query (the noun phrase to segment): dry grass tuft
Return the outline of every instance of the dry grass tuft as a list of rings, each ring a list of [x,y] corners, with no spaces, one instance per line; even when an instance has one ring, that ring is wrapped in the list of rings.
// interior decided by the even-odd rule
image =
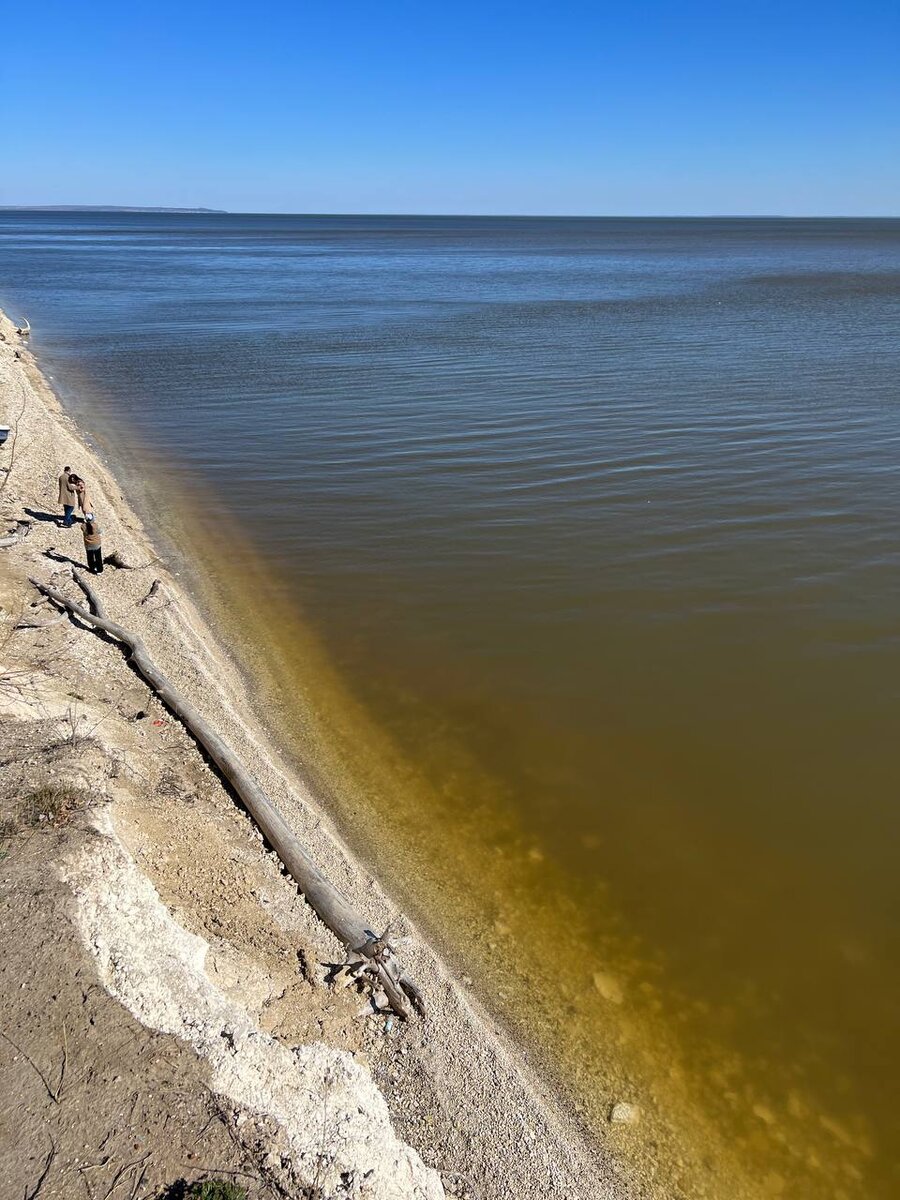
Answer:
[[[82,789],[70,786],[55,784],[47,784],[28,793],[20,802],[18,809],[18,822],[6,821],[6,825],[17,824],[19,828],[24,827],[35,829],[43,827],[59,827],[66,824],[74,813],[84,810],[88,805],[90,798],[89,793]]]
[[[247,1192],[245,1188],[235,1183],[221,1180],[208,1180],[191,1184],[184,1192],[185,1200],[247,1200]]]

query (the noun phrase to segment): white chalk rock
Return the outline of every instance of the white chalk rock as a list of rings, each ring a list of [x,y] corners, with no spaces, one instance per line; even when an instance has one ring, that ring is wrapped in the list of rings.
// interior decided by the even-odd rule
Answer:
[[[95,821],[103,835],[63,870],[76,900],[76,924],[106,987],[143,1025],[181,1038],[210,1064],[214,1089],[244,1109],[273,1117],[288,1135],[293,1168],[308,1188],[315,1184],[330,1194],[351,1178],[365,1181],[365,1200],[443,1200],[445,1194],[438,1174],[394,1133],[384,1098],[369,1073],[348,1053],[315,1043],[290,1050],[257,1026],[245,1007],[226,995],[205,972],[209,943],[178,925],[118,838],[106,813]],[[330,1128],[327,1163],[322,1163],[322,1114],[326,1099]],[[347,1195],[362,1196],[356,1186]]]

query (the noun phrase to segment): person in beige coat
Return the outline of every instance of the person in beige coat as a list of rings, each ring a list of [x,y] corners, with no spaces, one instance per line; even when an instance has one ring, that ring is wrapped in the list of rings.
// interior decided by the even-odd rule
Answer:
[[[74,510],[78,499],[71,480],[78,477],[72,475],[71,468],[66,465],[59,477],[58,503],[63,507],[63,526],[70,527],[74,520]]]
[[[70,478],[71,485],[76,495],[77,503],[80,508],[85,520],[91,520],[94,514],[91,500],[88,494],[85,482],[82,478],[76,475],[72,474]]]

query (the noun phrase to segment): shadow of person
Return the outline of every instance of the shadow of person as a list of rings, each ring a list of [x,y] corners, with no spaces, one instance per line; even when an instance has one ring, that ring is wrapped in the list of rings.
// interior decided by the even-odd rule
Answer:
[[[50,547],[43,552],[45,556],[55,561],[62,563],[68,563],[81,569],[85,569],[85,565],[82,561],[74,559],[66,555],[59,553],[54,547]]]
[[[30,517],[35,520],[46,522],[51,522],[58,525],[62,524],[62,516],[58,514],[53,514],[46,512],[25,507],[24,512]],[[80,518],[74,518],[75,522]]]

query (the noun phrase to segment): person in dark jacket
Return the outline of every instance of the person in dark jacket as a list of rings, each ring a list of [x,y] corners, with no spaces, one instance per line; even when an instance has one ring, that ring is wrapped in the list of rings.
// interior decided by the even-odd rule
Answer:
[[[58,496],[59,503],[63,508],[63,526],[70,527],[74,522],[74,512],[78,499],[71,481],[74,476],[70,467],[65,466],[58,480],[59,487]]]
[[[101,541],[101,531],[97,522],[92,519],[86,519],[83,525],[82,530],[86,554],[88,570],[92,573],[101,574],[103,570],[103,563]]]

